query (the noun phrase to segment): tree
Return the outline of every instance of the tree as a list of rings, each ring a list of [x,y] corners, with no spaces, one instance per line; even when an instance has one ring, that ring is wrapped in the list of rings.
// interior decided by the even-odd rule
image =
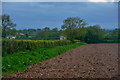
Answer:
[[[44,27],[46,28],[43,28],[44,40],[47,40],[49,35],[50,29],[49,27]]]
[[[77,29],[77,34],[76,39],[78,40],[85,41],[85,37],[87,32],[87,28],[85,27],[81,27]]]
[[[49,31],[51,29],[48,27],[43,28],[44,31]]]
[[[8,15],[2,15],[2,37],[4,37],[4,39],[7,35],[7,31],[15,27],[17,25],[15,24],[14,24],[10,18],[10,16]]]
[[[120,35],[119,31],[118,33],[119,29],[117,29],[113,30],[110,34],[110,38],[115,41],[117,41],[119,38],[119,33]]]
[[[74,40],[77,35],[76,31],[77,31],[78,28],[83,27],[88,24],[84,22],[83,19],[78,18],[80,17],[70,17],[66,19],[65,19],[62,26],[61,27],[63,30],[64,28],[64,35],[69,39],[72,41],[74,41]]]
[[[120,42],[120,28],[118,28],[118,39]]]
[[[9,29],[8,32],[9,35],[15,36],[16,35],[18,31],[14,28],[13,29]]]
[[[91,43],[96,43],[100,42],[104,40],[104,32],[100,27],[99,25],[94,25],[96,26],[91,26],[87,27],[87,31],[85,39],[86,42]]]
[[[37,29],[36,38],[37,39],[43,40],[44,39],[44,35],[43,31],[39,29],[38,31]]]
[[[52,31],[54,32],[58,32],[58,28],[53,28]]]

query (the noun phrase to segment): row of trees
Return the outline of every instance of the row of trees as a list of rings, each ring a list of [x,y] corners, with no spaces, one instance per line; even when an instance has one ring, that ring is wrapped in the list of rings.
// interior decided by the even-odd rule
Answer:
[[[15,28],[16,24],[15,24],[10,20],[10,16],[6,15],[2,15],[2,37],[6,38],[6,36],[11,35],[15,36],[16,35],[18,34],[16,33],[22,33],[26,35],[23,37],[18,37],[18,39],[29,39],[29,36],[31,36],[30,40],[31,39],[48,40],[56,40],[60,38],[60,36],[64,36],[68,39],[72,41],[76,40],[75,39],[90,43],[94,43],[101,42],[105,40],[112,40],[117,41],[120,37],[118,36],[119,32],[120,29],[110,30],[104,30],[98,25],[91,26],[87,26],[87,23],[82,19],[78,17],[70,17],[66,19],[63,21],[63,25],[61,26],[61,30],[58,30],[58,28],[53,28],[52,30],[48,27],[46,27],[42,29],[32,29],[16,30]]]
[[[63,23],[62,28],[65,36],[66,35],[71,41],[75,41],[73,40],[76,39],[87,42],[88,43],[93,43],[104,42],[106,39],[106,41],[109,40],[117,41],[120,40],[119,33],[120,35],[119,31],[120,29],[110,30],[106,30],[102,29],[99,25],[89,26],[86,27],[87,23],[85,22],[83,21],[85,20],[78,18],[80,17],[71,17],[69,18],[68,18],[64,20],[64,25]]]
[[[59,28],[53,28],[51,31],[49,27],[46,27],[42,29],[30,29],[18,30],[18,33],[29,34],[27,35],[31,36],[31,39],[38,40],[38,39],[41,40],[56,40],[60,38],[61,32],[61,31],[57,29]],[[26,36],[25,35],[24,39],[30,38]],[[20,36],[20,38],[21,38],[21,37]]]

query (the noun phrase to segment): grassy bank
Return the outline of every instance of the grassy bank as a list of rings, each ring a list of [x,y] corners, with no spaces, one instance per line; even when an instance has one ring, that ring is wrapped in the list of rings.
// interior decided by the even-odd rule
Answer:
[[[71,49],[76,48],[80,46],[87,44],[85,43],[73,43],[75,44],[71,44],[62,46],[57,46],[53,48],[42,48],[32,51],[28,51],[22,52],[24,51],[19,52],[9,55],[6,56],[2,58],[3,65],[2,66],[3,75],[6,74],[8,74],[19,71],[25,71],[28,66],[35,63],[38,63],[45,60],[55,57]]]

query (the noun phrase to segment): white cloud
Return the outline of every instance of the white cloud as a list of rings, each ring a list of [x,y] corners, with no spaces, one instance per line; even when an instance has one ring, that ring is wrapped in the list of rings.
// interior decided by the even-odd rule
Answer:
[[[115,2],[113,1],[117,2],[116,1],[118,2],[120,0],[2,0],[2,2]]]

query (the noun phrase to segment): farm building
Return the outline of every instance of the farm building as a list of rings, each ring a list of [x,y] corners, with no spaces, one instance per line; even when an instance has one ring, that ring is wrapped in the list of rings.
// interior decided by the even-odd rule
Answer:
[[[11,36],[11,35],[6,38],[10,39],[16,39],[16,36]]]
[[[63,36],[60,36],[60,40],[67,40],[67,38]]]
[[[18,33],[16,34],[24,36],[25,34],[22,33]]]

